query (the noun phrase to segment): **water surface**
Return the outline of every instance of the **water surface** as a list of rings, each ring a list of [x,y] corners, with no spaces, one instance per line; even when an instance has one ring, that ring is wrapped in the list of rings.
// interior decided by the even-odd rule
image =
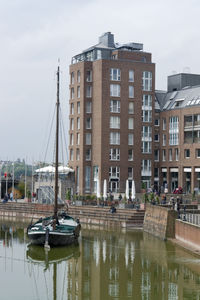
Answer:
[[[101,228],[95,229],[91,227],[83,228],[78,245],[70,247],[53,248],[49,251],[45,251],[42,247],[30,245],[26,235],[26,223],[0,219],[0,300],[18,300],[25,299],[34,300],[38,299],[71,300],[124,300],[128,299],[143,300],[200,300],[200,257],[196,257],[186,252],[181,248],[168,242],[164,242],[140,231],[123,232],[119,230],[111,230]]]

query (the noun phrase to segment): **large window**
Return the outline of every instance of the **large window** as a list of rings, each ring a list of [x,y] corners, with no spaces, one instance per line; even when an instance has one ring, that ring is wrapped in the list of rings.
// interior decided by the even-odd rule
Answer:
[[[118,84],[111,84],[110,87],[110,96],[113,97],[120,97],[120,85]]]
[[[128,145],[133,145],[134,143],[134,137],[133,133],[129,133],[128,136]]]
[[[91,178],[91,168],[90,166],[86,166],[85,169],[85,192],[90,192]]]
[[[134,103],[133,102],[129,102],[128,112],[129,114],[133,114],[134,112]]]
[[[169,124],[169,145],[178,145],[179,143],[179,120],[177,116],[172,116],[174,117],[170,117]]]
[[[80,130],[80,118],[78,116],[77,121],[77,130]]]
[[[150,110],[143,110],[142,113],[142,121],[145,122],[152,122],[152,111]]]
[[[81,74],[79,70],[77,72],[77,82],[80,83],[80,80]]]
[[[74,103],[71,103],[70,110],[70,112],[73,116],[74,112]]]
[[[86,113],[92,113],[92,102],[88,101],[86,103]]]
[[[70,129],[73,130],[74,130],[74,119],[72,119],[74,118],[70,119]]]
[[[160,150],[156,149],[154,151],[154,161],[159,161],[159,151]]]
[[[73,134],[74,133],[70,134],[70,145],[72,146],[74,143],[74,135]]]
[[[74,88],[71,88],[71,99],[74,99]]]
[[[151,141],[152,141],[152,127],[150,126],[143,126],[142,129],[142,140]]]
[[[80,159],[80,149],[77,148],[76,151],[76,160],[79,161]]]
[[[115,113],[120,113],[120,101],[118,100],[110,100],[110,112]]]
[[[80,114],[80,102],[77,102],[77,114]]]
[[[86,96],[87,98],[91,98],[92,96],[92,86],[86,86]]]
[[[92,82],[92,71],[91,70],[87,70],[86,73],[86,81],[88,82]]]
[[[77,89],[77,98],[80,98],[80,86],[78,86]]]
[[[175,160],[178,161],[179,161],[179,149],[177,147],[175,150]]]
[[[109,178],[118,178],[119,180],[120,174],[120,168],[116,166],[111,166],[109,169]]]
[[[91,159],[91,149],[86,149],[86,161],[90,161]]]
[[[70,160],[73,161],[74,153],[73,149],[70,149]]]
[[[142,144],[142,153],[151,153],[152,151],[152,143],[148,141],[143,141]]]
[[[134,98],[134,87],[133,86],[129,86],[129,98]]]
[[[120,129],[120,117],[116,116],[111,116],[110,119],[110,128],[115,129]]]
[[[166,146],[166,134],[163,134],[163,141],[162,145],[165,146]]]
[[[146,171],[151,172],[151,160],[142,160],[142,171]]]
[[[163,118],[162,122],[163,121],[162,129],[165,130],[166,130],[166,118]]]
[[[134,71],[133,70],[129,70],[129,82],[134,82]]]
[[[164,148],[162,151],[162,161],[166,161],[166,150]]]
[[[110,144],[113,145],[120,145],[120,133],[118,132],[110,132]]]
[[[143,90],[146,91],[151,91],[152,89],[152,72],[146,71],[144,71],[143,74]]]
[[[128,179],[133,179],[133,168],[132,167],[128,167]]]
[[[128,118],[128,129],[134,129],[134,119],[132,118]]]
[[[88,118],[86,118],[86,129],[91,129],[92,127],[92,118],[90,117]]]
[[[172,149],[169,149],[169,161],[172,161]]]
[[[133,161],[133,149],[128,149],[128,161]]]
[[[86,145],[91,145],[91,133],[86,133],[85,135],[86,141]]]
[[[71,75],[71,84],[74,84],[74,72],[72,72]]]
[[[76,142],[77,145],[80,145],[80,133],[77,133],[77,137]]]
[[[121,79],[121,73],[120,69],[116,69],[112,68],[110,70],[110,80],[115,81],[120,81]]]
[[[110,151],[110,160],[117,161],[121,160],[120,159],[120,149],[118,148],[111,148]]]

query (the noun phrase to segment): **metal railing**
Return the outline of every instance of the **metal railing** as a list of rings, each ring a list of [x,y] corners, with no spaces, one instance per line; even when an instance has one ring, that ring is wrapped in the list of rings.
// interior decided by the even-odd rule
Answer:
[[[181,212],[180,217],[182,220],[195,225],[200,226],[200,214],[184,213],[182,213]]]

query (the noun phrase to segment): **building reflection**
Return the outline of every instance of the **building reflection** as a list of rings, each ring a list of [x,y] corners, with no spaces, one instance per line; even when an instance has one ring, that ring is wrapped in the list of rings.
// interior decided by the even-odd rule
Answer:
[[[51,249],[47,257],[43,248],[27,248],[26,256],[28,273],[32,281],[38,278],[38,292],[45,293],[44,287],[48,286],[48,294],[53,297],[48,299],[61,299],[76,300],[103,300],[115,299],[122,300],[126,299],[159,300],[176,300],[189,299],[200,300],[200,259],[186,252],[182,249],[169,242],[164,242],[145,233],[138,231],[122,233],[121,231],[112,231],[104,229],[83,228],[79,245],[76,247],[59,248]],[[8,223],[0,225],[0,239],[3,248],[9,248],[18,243],[23,244],[27,247],[26,235],[23,228],[14,226]],[[44,282],[44,274],[49,276],[49,282]],[[32,271],[36,267],[37,272]]]

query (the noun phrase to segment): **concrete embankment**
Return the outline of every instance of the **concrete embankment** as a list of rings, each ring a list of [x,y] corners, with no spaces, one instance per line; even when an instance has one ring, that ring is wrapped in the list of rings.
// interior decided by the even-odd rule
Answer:
[[[117,213],[110,213],[110,207],[80,206],[69,206],[68,211],[69,215],[71,215],[75,218],[79,218],[82,224],[87,224],[103,226],[117,226],[125,228],[143,227],[144,214],[144,210],[124,209],[117,209]],[[0,216],[5,217],[14,217],[24,219],[31,219],[36,220],[41,217],[49,216],[49,215],[53,214],[53,206],[49,205],[33,203],[13,203],[10,202],[6,203],[0,203]],[[67,207],[61,207],[59,208],[65,210]]]
[[[144,231],[149,233],[164,240],[175,237],[175,221],[177,217],[177,212],[173,210],[164,207],[152,205],[147,205],[144,219],[144,223],[143,227]]]

